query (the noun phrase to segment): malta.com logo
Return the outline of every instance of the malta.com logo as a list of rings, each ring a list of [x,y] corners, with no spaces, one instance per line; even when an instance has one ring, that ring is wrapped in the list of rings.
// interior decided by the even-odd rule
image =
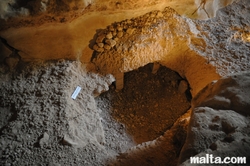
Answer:
[[[202,157],[190,157],[190,163],[193,164],[246,164],[246,157],[227,157],[223,158],[218,156],[215,157],[211,154],[206,154],[206,156]]]

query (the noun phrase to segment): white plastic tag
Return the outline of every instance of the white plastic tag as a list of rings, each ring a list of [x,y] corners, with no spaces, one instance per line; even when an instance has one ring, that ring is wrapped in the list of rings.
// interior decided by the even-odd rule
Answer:
[[[77,87],[71,97],[72,99],[76,99],[76,98],[79,93],[81,89],[81,87],[77,86]]]

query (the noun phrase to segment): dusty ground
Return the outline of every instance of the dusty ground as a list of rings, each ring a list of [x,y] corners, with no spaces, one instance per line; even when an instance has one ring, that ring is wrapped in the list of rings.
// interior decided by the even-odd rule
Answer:
[[[82,67],[73,62],[61,60],[63,61],[45,62],[35,62],[26,65],[22,72],[17,73],[1,74],[1,110],[1,134],[0,138],[1,146],[1,165],[46,165],[50,164],[54,165],[58,163],[60,165],[97,165],[108,157],[100,143],[104,143],[100,118],[94,103],[94,98],[87,92],[92,93],[99,82],[100,86],[105,86],[105,79],[96,76],[95,74],[85,75],[79,73]],[[75,84],[82,86],[88,86],[87,91],[82,90],[83,93],[77,97],[88,103],[85,108],[79,109],[79,104],[86,104],[75,101],[70,101],[70,97],[76,85]],[[81,75],[84,82],[79,83],[77,73]],[[103,80],[100,83],[98,78]],[[80,139],[84,136],[85,139]],[[77,149],[76,147],[83,147]]]
[[[96,103],[93,97],[99,89],[101,91],[108,89],[99,87],[105,85],[105,77],[94,74],[79,71],[79,66],[75,62],[61,60],[63,61],[41,62],[34,62],[30,64],[22,64],[22,72],[9,74],[1,74],[1,103],[1,133],[0,137],[1,147],[1,165],[101,165],[105,165],[104,163],[112,159],[115,161],[118,154],[125,152],[137,144],[148,141],[151,141],[164,134],[166,130],[170,128],[177,119],[189,109],[190,106],[185,93],[179,94],[177,85],[181,78],[178,74],[162,66],[156,74],[151,73],[151,65],[147,66],[126,74],[125,87],[123,91],[116,93],[112,84],[109,91],[96,98]],[[84,89],[75,101],[69,98],[76,85],[78,74],[81,74],[79,85]],[[87,133],[86,138],[91,140],[81,140],[81,133],[84,129]],[[180,101],[184,103],[182,105],[175,103]],[[81,112],[89,110],[91,114]],[[93,83],[102,80],[99,84]],[[113,79],[106,78],[108,81]],[[87,104],[85,100],[89,100]],[[80,103],[80,107],[76,106]]]

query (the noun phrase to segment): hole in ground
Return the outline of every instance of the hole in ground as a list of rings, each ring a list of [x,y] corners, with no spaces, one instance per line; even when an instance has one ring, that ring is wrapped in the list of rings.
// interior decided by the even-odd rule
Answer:
[[[178,88],[179,84],[183,79],[178,73],[166,67],[162,66],[158,69],[157,73],[153,74],[152,71],[153,64],[149,64],[131,72],[125,73],[124,80],[124,89],[116,93],[114,86],[111,86],[109,91],[102,94],[96,98],[98,108],[102,111],[101,115],[103,119],[104,128],[107,128],[105,132],[106,141],[112,144],[120,144],[119,146],[113,145],[115,151],[115,146],[122,151],[124,151],[134,145],[153,140],[160,136],[174,124],[174,122],[190,108],[190,102],[191,96],[189,89],[184,93],[179,93]],[[128,146],[129,142],[131,146]]]

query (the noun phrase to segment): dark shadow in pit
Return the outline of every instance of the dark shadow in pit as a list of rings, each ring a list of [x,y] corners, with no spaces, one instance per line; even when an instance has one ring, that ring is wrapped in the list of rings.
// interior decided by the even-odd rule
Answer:
[[[111,100],[112,115],[114,119],[120,123],[124,124],[129,135],[131,135],[137,144],[153,140],[160,136],[174,124],[174,122],[190,108],[190,102],[191,96],[190,92],[186,92],[181,94],[178,91],[179,82],[184,79],[177,73],[166,67],[161,66],[155,74],[152,73],[153,64],[149,64],[145,66],[133,71],[126,73],[124,77],[124,86],[123,90],[116,92],[113,90],[109,90],[105,96],[110,96],[107,100]]]

